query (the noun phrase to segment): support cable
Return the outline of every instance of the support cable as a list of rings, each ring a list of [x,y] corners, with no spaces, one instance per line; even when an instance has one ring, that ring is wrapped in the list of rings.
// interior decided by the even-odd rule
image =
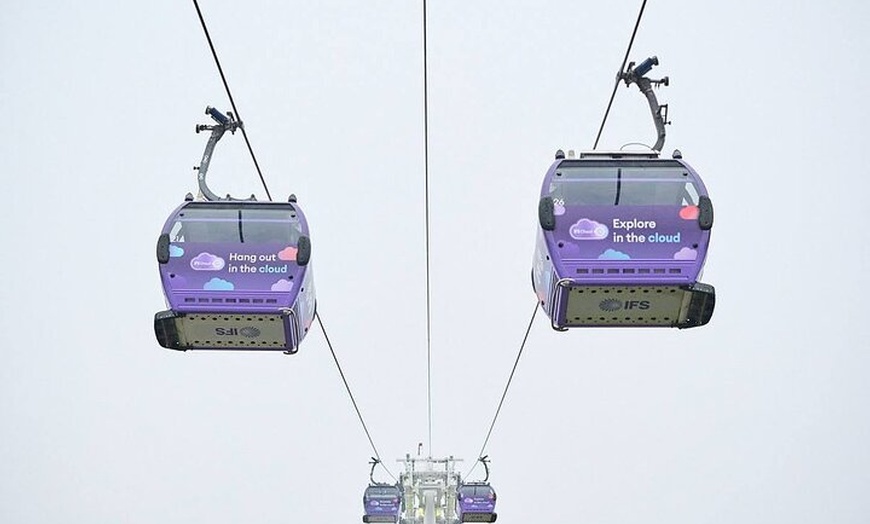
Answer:
[[[536,316],[540,304],[536,301],[535,307],[532,314],[517,355],[494,416],[486,436],[478,454],[478,457],[485,459],[484,453],[501,410],[519,362],[523,352]],[[467,478],[469,477],[476,467],[480,460],[478,460],[468,473]]]
[[[383,463],[352,392],[318,312],[315,312],[315,317],[320,327],[346,390],[371,447],[377,461],[395,482],[396,478]],[[227,94],[236,119],[241,123],[241,118],[236,105],[205,22],[197,0],[193,0],[194,5]],[[239,125],[245,140],[249,152],[269,201],[273,200],[243,125]],[[428,260],[428,240],[427,242],[427,262]],[[427,194],[427,205],[428,203],[428,192]],[[427,210],[427,221],[428,219],[428,208]],[[428,221],[427,223],[427,234],[428,232]]]
[[[328,347],[350,400],[372,449],[375,458],[393,480],[396,481],[397,479],[383,463],[356,401],[340,364],[326,330],[322,322],[319,312],[315,312],[315,317],[326,341]]]
[[[597,149],[600,138],[614,100],[616,92],[624,70],[636,35],[641,21],[647,0],[643,0],[634,28],[632,32],[628,46],[623,60],[616,78],[610,98],[593,146],[593,150]]]
[[[204,19],[197,0],[193,0],[194,5],[210,49],[234,113],[236,119],[241,122],[242,120],[235,103],[227,81]],[[251,157],[269,201],[273,201],[271,195],[245,130],[244,125],[239,125],[241,131]]]
[[[424,121],[424,169],[425,191],[425,243],[426,265],[426,328],[427,350],[427,388],[428,420],[428,456],[432,457],[432,390],[431,367],[431,291],[430,250],[430,219],[429,196],[429,135],[428,112],[428,64],[427,41],[427,7],[426,0],[423,0],[423,73]]]

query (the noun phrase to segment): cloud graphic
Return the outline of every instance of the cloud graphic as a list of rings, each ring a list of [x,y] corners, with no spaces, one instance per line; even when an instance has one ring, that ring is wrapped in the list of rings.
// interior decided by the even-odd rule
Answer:
[[[290,280],[286,279],[281,279],[271,285],[271,291],[282,292],[290,292],[293,288],[294,283]]]
[[[282,250],[277,254],[278,259],[286,261],[295,261],[297,255],[298,249],[292,246],[288,246]]]
[[[680,218],[687,220],[694,220],[698,218],[699,214],[699,208],[696,206],[685,206],[680,209],[679,214]]]
[[[215,277],[214,277],[203,285],[203,290],[216,291],[227,291],[234,290],[234,284],[229,281]]]
[[[694,249],[688,247],[684,247],[673,255],[673,259],[678,260],[697,260],[697,251]]]
[[[225,261],[221,257],[205,252],[203,252],[192,259],[190,263],[191,268],[198,271],[219,271],[225,267]]]
[[[607,226],[596,221],[585,218],[581,218],[578,222],[572,225],[569,230],[569,233],[572,238],[579,240],[601,240],[607,237],[609,232]]]
[[[560,216],[564,215],[566,210],[565,209],[564,205],[561,203],[558,202],[554,203],[554,215],[559,216]]]
[[[603,260],[628,260],[631,258],[628,254],[612,249],[608,249],[598,256],[598,259]]]
[[[169,256],[173,258],[183,257],[184,253],[184,249],[178,246],[174,245],[170,245],[169,248]]]

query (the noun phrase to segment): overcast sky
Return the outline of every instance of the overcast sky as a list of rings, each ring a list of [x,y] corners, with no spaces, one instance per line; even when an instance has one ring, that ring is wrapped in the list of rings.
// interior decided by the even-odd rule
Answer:
[[[553,331],[539,314],[489,446],[500,522],[662,523],[864,523],[870,513],[870,326],[865,315],[870,266],[865,149],[870,138],[868,2],[650,1],[631,58],[660,57],[652,76],[669,75],[672,84],[656,93],[671,108],[665,152],[678,148],[705,180],[717,213],[704,280],[717,288],[717,309],[709,326],[692,330],[630,329]],[[230,107],[191,2],[37,2],[6,0],[0,20],[0,173],[5,191],[0,262],[0,521],[7,523],[359,523],[371,452],[320,332],[309,334],[297,355],[172,352],[158,347],[152,331],[153,313],[165,308],[153,249],[164,220],[196,184],[193,172],[208,137],[192,132],[207,105]],[[201,5],[251,141],[276,200],[295,192],[311,226],[318,308],[383,459],[398,474],[396,459],[431,444],[433,455],[462,457],[467,472],[481,446],[536,301],[529,282],[540,183],[556,149],[590,150],[641,1],[429,1],[430,159],[433,439],[427,440],[421,4],[413,1],[202,1]],[[227,136],[218,146],[209,176],[213,191],[265,198],[241,136]],[[635,89],[620,88],[600,148],[656,140],[645,99]]]

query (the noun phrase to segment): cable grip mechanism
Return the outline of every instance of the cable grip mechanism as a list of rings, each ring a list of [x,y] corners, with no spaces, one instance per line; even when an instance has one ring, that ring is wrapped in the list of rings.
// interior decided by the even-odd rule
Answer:
[[[625,71],[619,73],[619,79],[624,81],[627,87],[634,83],[647,98],[657,132],[657,140],[652,149],[660,152],[664,144],[666,134],[664,125],[671,123],[668,119],[668,104],[660,105],[653,90],[653,86],[669,86],[669,77],[666,76],[658,80],[650,79],[645,76],[655,66],[659,64],[658,58],[653,55],[636,66],[635,62],[630,62]]]
[[[212,131],[207,143],[199,166],[193,167],[197,172],[198,184],[201,196],[207,201],[250,200],[257,200],[253,194],[247,199],[234,199],[229,194],[225,197],[220,197],[209,189],[206,182],[206,177],[216,144],[228,130],[233,135],[237,129],[243,128],[243,123],[235,118],[233,113],[229,112],[225,115],[211,106],[207,106],[205,112],[216,124],[199,124],[194,128],[197,134],[203,131]]]

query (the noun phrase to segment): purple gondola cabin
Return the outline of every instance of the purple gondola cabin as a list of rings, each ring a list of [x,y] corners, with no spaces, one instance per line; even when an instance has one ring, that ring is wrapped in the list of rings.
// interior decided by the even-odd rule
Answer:
[[[402,505],[402,493],[400,489],[397,485],[384,484],[372,484],[367,487],[364,493],[363,498],[364,514],[361,520],[365,523],[398,523]]]
[[[315,293],[310,263],[311,249],[307,223],[293,196],[288,203],[245,201],[188,201],[175,210],[166,222],[158,241],[157,255],[164,292],[169,309],[155,314],[154,326],[157,339],[162,347],[179,350],[257,350],[295,353],[313,321],[315,310]]]
[[[463,483],[458,489],[457,498],[458,516],[460,522],[495,522],[498,516],[495,512],[496,494],[493,488],[486,482]]]
[[[713,207],[701,178],[676,151],[673,159],[660,159],[657,151],[601,153],[581,153],[579,158],[566,158],[560,150],[544,178],[539,204],[539,222],[532,274],[533,288],[554,329],[561,330],[577,327],[641,326],[689,328],[708,324],[714,309],[715,291],[712,286],[699,282],[707,254],[713,220]]]
[[[177,350],[253,350],[295,353],[314,319],[316,308],[315,293],[310,262],[311,246],[308,225],[294,195],[290,195],[287,202],[259,202],[253,197],[243,200],[220,197],[207,187],[206,177],[215,147],[227,130],[233,133],[243,125],[231,112],[224,114],[211,106],[204,111],[214,121],[213,125],[196,125],[196,132],[211,131],[200,165],[196,168],[201,200],[194,201],[192,194],[167,218],[157,244],[157,258],[163,290],[169,309],[157,313],[154,318],[155,336],[162,347]]]

